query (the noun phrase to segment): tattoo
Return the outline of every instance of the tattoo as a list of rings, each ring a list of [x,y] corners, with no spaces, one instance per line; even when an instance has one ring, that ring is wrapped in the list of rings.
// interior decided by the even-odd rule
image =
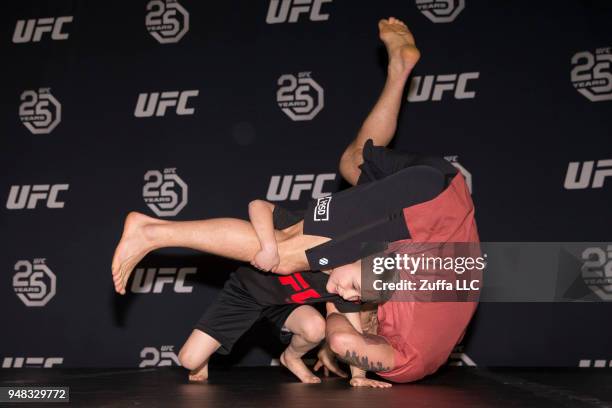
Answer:
[[[361,310],[360,314],[362,329],[364,333],[376,334],[378,328],[377,309],[372,310]]]
[[[392,369],[390,367],[386,367],[379,361],[375,364],[372,362],[370,362],[367,356],[360,357],[355,351],[350,352],[348,349],[344,357],[338,356],[341,360],[355,367],[360,368],[367,371],[380,372],[385,371],[389,371]]]

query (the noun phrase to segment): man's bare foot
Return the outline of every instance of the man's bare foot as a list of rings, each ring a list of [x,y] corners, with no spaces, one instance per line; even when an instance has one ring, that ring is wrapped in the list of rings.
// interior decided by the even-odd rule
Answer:
[[[251,263],[252,265],[261,270],[275,272],[279,265],[280,261],[280,257],[276,246],[269,246],[261,249],[254,257]]]
[[[208,377],[208,364],[205,364],[205,365],[198,369],[197,369],[190,371],[189,376],[189,381],[192,382],[197,382],[202,383],[207,381]]]
[[[301,382],[306,383],[320,383],[321,379],[312,373],[312,371],[308,368],[300,357],[290,352],[288,348],[280,355],[280,360],[281,364],[287,368],[295,375],[299,378]]]
[[[379,36],[386,46],[389,62],[389,68],[390,72],[398,74],[408,74],[416,64],[420,57],[420,52],[416,47],[414,38],[406,25],[401,20],[391,17],[388,19],[383,19],[379,21]]]
[[[149,252],[154,249],[152,242],[146,235],[144,231],[145,226],[165,222],[136,212],[130,212],[126,218],[121,239],[115,251],[112,262],[112,275],[116,292],[124,295],[128,279],[134,268],[144,257]]]

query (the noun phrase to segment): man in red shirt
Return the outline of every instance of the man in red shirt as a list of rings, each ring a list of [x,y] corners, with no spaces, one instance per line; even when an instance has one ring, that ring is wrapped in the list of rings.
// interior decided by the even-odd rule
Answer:
[[[356,138],[345,151],[340,162],[341,175],[352,185],[359,185],[381,179],[390,186],[385,190],[391,194],[402,184],[389,181],[416,164],[438,169],[445,181],[442,191],[431,199],[402,209],[401,217],[410,235],[400,242],[410,243],[479,242],[474,215],[474,207],[463,176],[458,172],[454,173],[439,160],[400,154],[384,148],[391,140],[395,133],[398,114],[407,77],[420,57],[413,38],[404,23],[394,19],[380,22],[381,39],[385,42],[389,55],[388,76],[381,96],[362,126]],[[476,308],[476,302],[415,302],[391,300],[381,304],[364,320],[362,334],[343,316],[335,312],[327,318],[327,340],[332,350],[342,359],[365,370],[374,371],[383,378],[399,383],[414,381],[434,372],[446,362],[453,348],[461,339]],[[337,293],[346,299],[354,299],[362,296],[360,260],[332,270],[327,286],[328,293]],[[380,196],[386,197],[384,188],[377,181]]]

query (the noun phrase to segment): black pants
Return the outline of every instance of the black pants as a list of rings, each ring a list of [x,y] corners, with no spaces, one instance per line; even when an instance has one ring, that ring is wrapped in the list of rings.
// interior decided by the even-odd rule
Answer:
[[[375,247],[377,252],[381,247],[372,244],[397,241],[410,238],[410,233],[403,215],[404,208],[433,199],[444,189],[445,177],[440,171],[430,166],[418,165],[405,168],[378,180],[369,181],[317,200],[311,202],[304,216],[304,234],[328,237],[331,241],[305,251],[311,269],[327,269],[350,263],[371,254],[367,252],[367,248]]]

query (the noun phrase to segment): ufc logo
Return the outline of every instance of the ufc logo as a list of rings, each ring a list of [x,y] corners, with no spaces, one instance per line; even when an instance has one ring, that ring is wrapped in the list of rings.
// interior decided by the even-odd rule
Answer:
[[[268,201],[283,201],[288,199],[292,201],[300,200],[302,193],[312,190],[311,198],[320,198],[331,194],[332,193],[323,191],[325,182],[336,180],[336,173],[326,173],[321,175],[308,174],[296,175],[272,176],[266,197]]]
[[[302,304],[308,299],[315,298],[320,298],[321,296],[315,289],[310,288],[309,284],[305,281],[300,273],[296,273],[289,275],[285,276],[281,276],[278,278],[281,284],[289,286],[295,293],[290,296],[292,302]]]
[[[331,2],[333,0],[271,0],[266,19],[267,24],[285,23],[284,22],[294,23],[298,21],[300,14],[309,14],[310,21],[325,21],[329,19],[329,14],[324,14],[320,11],[323,3]]]
[[[155,116],[160,117],[165,115],[167,107],[176,107],[176,115],[193,115],[196,109],[187,107],[188,99],[199,95],[199,90],[187,90],[185,91],[169,91],[165,92],[141,93],[139,95],[134,113],[135,117],[150,117]]]
[[[51,368],[56,365],[62,365],[64,359],[61,357],[52,357],[48,358],[40,357],[26,357],[28,358],[20,357],[5,357],[2,364],[2,368]]]
[[[19,43],[40,42],[44,33],[51,33],[51,38],[54,40],[68,40],[69,34],[63,31],[63,25],[73,21],[73,16],[63,16],[55,18],[51,17],[35,19],[21,20],[17,21],[14,33],[12,39],[13,43]]]
[[[61,191],[65,191],[69,189],[69,184],[57,184],[55,185],[22,185],[24,186],[15,185],[11,186],[6,206],[7,209],[15,210],[18,209],[32,209],[36,208],[39,201],[45,202],[47,208],[55,209],[64,207],[65,202],[59,200],[58,196]]]
[[[471,99],[475,98],[476,92],[467,90],[468,85],[468,81],[478,79],[479,77],[479,72],[467,72],[469,73],[441,75],[428,75],[424,77],[419,76],[413,77],[409,90],[407,100],[411,102],[436,101],[440,101],[445,92],[452,92],[455,99]]]
[[[145,268],[136,268],[135,275],[131,287],[132,293],[161,293],[166,285],[170,285],[175,293],[191,293],[193,290],[193,286],[185,285],[186,275],[197,273],[197,268],[193,267],[177,268],[168,267],[166,268],[147,268],[145,273]]]
[[[582,162],[582,167],[580,171],[579,170],[581,162],[570,162],[567,171],[564,184],[565,189],[571,190],[572,189],[602,188],[606,177],[612,177],[612,159],[610,159],[597,161],[597,167],[593,172],[595,161],[588,161]]]

